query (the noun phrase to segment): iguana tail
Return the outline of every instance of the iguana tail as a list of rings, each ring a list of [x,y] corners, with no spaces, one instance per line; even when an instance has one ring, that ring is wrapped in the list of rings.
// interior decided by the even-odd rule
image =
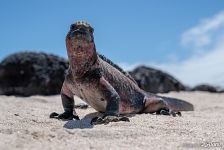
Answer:
[[[164,97],[161,96],[162,99],[166,102],[167,102],[171,110],[178,111],[193,111],[194,109],[194,108],[193,104],[190,103],[183,100],[177,99],[176,98]]]

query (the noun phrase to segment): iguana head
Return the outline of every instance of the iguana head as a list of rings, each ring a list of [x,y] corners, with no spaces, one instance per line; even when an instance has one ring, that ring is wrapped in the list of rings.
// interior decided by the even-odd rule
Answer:
[[[75,23],[70,26],[70,31],[68,33],[68,38],[72,39],[70,40],[75,40],[75,42],[81,41],[84,42],[89,43],[94,41],[93,34],[94,29],[86,22],[82,21],[79,21]]]
[[[94,29],[86,22],[82,21],[78,21],[70,26],[70,29],[66,37],[66,43],[67,51],[69,59],[69,62],[73,69],[80,70],[84,70],[88,68],[93,64],[97,57],[94,41],[94,37],[93,35]]]

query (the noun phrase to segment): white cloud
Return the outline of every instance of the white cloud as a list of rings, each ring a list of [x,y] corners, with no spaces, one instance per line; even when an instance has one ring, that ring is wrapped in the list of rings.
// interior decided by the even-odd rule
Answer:
[[[214,39],[218,38],[220,35],[224,33],[223,28],[224,30],[224,12],[221,12],[216,15],[210,18],[202,20],[198,25],[188,30],[182,34],[182,37],[181,42],[184,46],[188,47],[192,47],[193,49],[198,50],[205,49],[206,47],[207,46],[216,44],[216,42]]]
[[[180,62],[177,64],[157,64],[156,66],[172,74],[182,81],[184,83],[188,85],[194,86],[194,85],[202,83],[206,83],[218,86],[220,86],[224,87],[224,44],[222,44],[218,46],[213,50],[201,55],[193,56],[191,58],[184,61]]]
[[[193,86],[198,84],[205,83],[224,87],[224,12],[221,12],[210,18],[203,20],[199,24],[184,32],[181,37],[181,44],[191,50],[192,50],[192,54],[190,58],[174,63],[158,64],[154,64],[149,62],[145,63],[141,63],[147,65],[156,67],[161,69],[175,76],[181,81],[187,85]],[[121,64],[121,66],[129,70],[140,64],[140,63],[130,65],[126,64]]]

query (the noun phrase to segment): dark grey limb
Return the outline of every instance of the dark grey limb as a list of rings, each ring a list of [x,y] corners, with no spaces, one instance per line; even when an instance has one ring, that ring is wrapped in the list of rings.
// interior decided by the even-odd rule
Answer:
[[[50,114],[50,118],[52,118],[64,120],[70,120],[74,119],[79,120],[79,118],[74,109],[74,100],[72,96],[72,98],[62,93],[61,95],[62,103],[63,107],[65,112],[61,114],[59,114],[54,112]]]
[[[99,89],[102,93],[107,101],[106,111],[105,112],[103,117],[97,117],[93,118],[91,122],[93,125],[100,124],[106,124],[110,122],[125,121],[129,121],[129,119],[124,117],[119,117],[119,107],[120,97],[116,91],[109,83],[104,77],[101,77],[99,83]]]

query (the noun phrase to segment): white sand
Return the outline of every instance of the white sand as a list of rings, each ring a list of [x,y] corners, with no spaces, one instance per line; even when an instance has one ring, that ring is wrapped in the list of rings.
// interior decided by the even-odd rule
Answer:
[[[204,149],[207,147],[219,149],[224,149],[224,94],[213,94],[202,92],[187,92],[163,94],[165,95],[184,99],[194,104],[195,108],[195,112],[183,112],[181,117],[160,116],[147,114],[137,115],[130,118],[130,122],[123,122],[111,123],[107,125],[90,126],[90,121],[92,116],[96,115],[91,107],[85,110],[76,110],[82,119],[81,121],[61,121],[48,118],[51,111],[62,112],[60,96],[51,96],[47,97],[39,96],[28,97],[28,98],[9,96],[0,96],[0,150],[26,149],[29,150],[33,149],[37,150],[54,149],[61,149],[65,150],[72,149],[152,149],[187,149],[191,148],[196,149]]]

